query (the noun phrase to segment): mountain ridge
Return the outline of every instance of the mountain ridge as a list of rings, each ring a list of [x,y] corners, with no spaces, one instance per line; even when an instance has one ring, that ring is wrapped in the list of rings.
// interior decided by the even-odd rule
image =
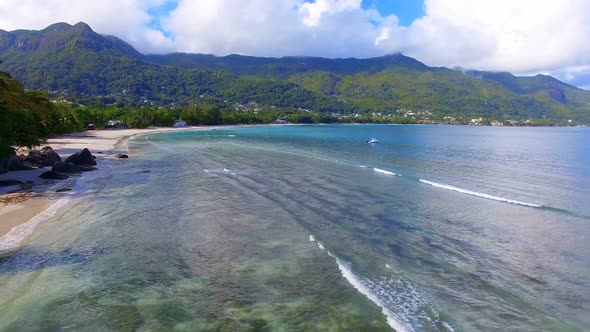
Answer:
[[[203,54],[175,53],[164,55],[144,55],[118,37],[101,35],[93,31],[87,24],[81,22],[74,25],[57,23],[38,31],[32,30],[0,31],[0,60],[4,61],[1,67],[20,80],[29,89],[59,92],[74,100],[83,102],[139,106],[148,101],[157,105],[187,105],[204,98],[221,105],[253,102],[268,106],[303,108],[328,112],[354,113],[393,112],[403,109],[431,112],[436,117],[450,116],[473,117],[481,116],[500,119],[549,119],[562,122],[572,119],[590,122],[590,93],[546,75],[521,77],[505,72],[490,72],[473,70],[459,71],[442,67],[430,67],[419,61],[401,54],[391,54],[380,57],[363,59],[351,58],[332,59],[317,57],[287,57],[277,58],[236,55],[220,56]]]

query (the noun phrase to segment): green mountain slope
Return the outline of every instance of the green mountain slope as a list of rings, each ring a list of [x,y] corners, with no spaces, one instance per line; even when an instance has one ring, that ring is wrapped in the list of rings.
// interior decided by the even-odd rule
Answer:
[[[542,119],[564,123],[569,119],[584,122],[590,122],[590,92],[566,84],[548,76],[517,77],[507,73],[462,72],[444,68],[429,67],[414,59],[398,54],[369,59],[330,59],[307,57],[264,58],[233,55],[222,57],[198,54],[142,55],[131,46],[116,37],[99,35],[82,22],[73,26],[59,22],[41,31],[0,31],[0,60],[5,61],[2,68],[21,80],[28,89],[49,91],[86,104],[112,104],[122,106],[161,105],[186,106],[206,100],[224,107],[253,102],[263,106],[289,107],[343,113],[379,113],[401,115],[400,109],[422,112],[434,118],[449,116],[469,118],[481,116],[491,119]]]
[[[295,74],[316,71],[324,71],[342,75],[355,74],[365,72],[372,74],[392,67],[405,68],[417,71],[427,71],[431,68],[412,58],[399,54],[389,55],[377,58],[365,59],[348,58],[344,59],[331,59],[315,57],[294,57],[272,58],[233,55],[218,57],[213,55],[178,53],[164,55],[147,55],[142,59],[153,64],[178,66],[187,69],[196,69],[222,71],[242,76],[255,76],[268,78],[285,79]]]
[[[249,102],[247,96],[254,96],[261,102],[272,102],[280,94],[276,102],[278,106],[286,106],[300,98],[299,87],[289,82],[269,84],[260,80],[240,79],[227,73],[159,66],[141,61],[142,55],[129,45],[115,37],[98,35],[83,23],[72,26],[59,22],[41,31],[30,31],[0,32],[0,59],[4,60],[4,69],[23,82],[27,88],[35,90],[44,90],[56,93],[63,93],[69,98],[85,102],[118,103],[122,105],[138,106],[147,103],[158,105],[167,105],[173,103],[188,105],[205,95],[218,100],[227,100],[233,102]],[[315,102],[315,97],[308,91],[302,99],[304,105],[313,106],[308,100]]]

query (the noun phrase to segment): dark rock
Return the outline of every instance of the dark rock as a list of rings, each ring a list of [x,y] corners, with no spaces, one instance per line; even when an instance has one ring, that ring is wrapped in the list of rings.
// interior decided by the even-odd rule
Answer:
[[[52,168],[52,171],[62,173],[81,173],[84,169],[80,166],[70,163],[59,161],[54,164]]]
[[[96,160],[95,162],[96,157],[92,155],[90,151],[86,148],[84,148],[84,149],[68,157],[66,160],[67,163],[73,163],[71,164],[81,165],[92,166],[96,165]]]
[[[124,154],[116,154],[115,156],[116,158],[125,159],[129,158],[128,155]]]
[[[41,174],[40,177],[45,179],[64,180],[69,178],[69,176],[67,175],[52,171],[48,171]]]
[[[65,192],[67,192],[73,190],[70,188],[62,188],[55,191],[58,193]]]
[[[27,156],[23,156],[20,158],[26,161],[30,163],[35,166],[52,166],[56,161],[61,161],[61,158],[51,147],[47,146],[39,150],[30,150]]]
[[[42,154],[44,154],[51,165],[46,165],[48,166],[52,166],[54,163],[62,160],[61,156],[53,150],[50,146],[46,146],[40,150]]]
[[[152,171],[150,170],[144,170],[142,171],[137,172],[139,173],[149,173]]]
[[[8,158],[7,163],[7,170],[10,171],[28,170],[32,170],[34,168],[25,165],[22,159],[15,155],[13,155]]]
[[[9,186],[22,185],[24,184],[24,182],[16,180],[0,180],[0,187],[5,187]]]

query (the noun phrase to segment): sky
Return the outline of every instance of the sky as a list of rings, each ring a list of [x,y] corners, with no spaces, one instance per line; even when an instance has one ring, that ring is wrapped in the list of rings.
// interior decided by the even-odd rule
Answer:
[[[88,23],[98,33],[115,35],[130,43],[143,53],[191,52],[221,55],[236,54],[279,57],[288,56],[355,57],[365,58],[400,52],[432,66],[497,71],[509,71],[520,75],[549,74],[574,85],[590,89],[590,0],[91,0],[0,0],[0,28],[9,31],[19,29],[41,29],[55,22],[76,23],[82,21]]]

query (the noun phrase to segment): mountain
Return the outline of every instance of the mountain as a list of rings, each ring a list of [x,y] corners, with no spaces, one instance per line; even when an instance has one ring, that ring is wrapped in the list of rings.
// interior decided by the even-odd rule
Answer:
[[[590,92],[569,85],[549,76],[517,77],[511,74],[474,71],[463,71],[432,67],[399,53],[370,59],[329,59],[313,57],[266,58],[235,55],[220,57],[211,55],[179,53],[164,55],[143,55],[125,42],[115,37],[99,35],[83,22],[73,25],[58,23],[40,31],[19,30],[10,32],[0,30],[0,60],[5,61],[0,67],[20,80],[28,89],[49,91],[86,104],[112,104],[120,106],[163,105],[184,106],[205,101],[229,108],[236,103],[243,104],[254,102],[258,105],[305,109],[344,113],[368,113],[377,112],[401,116],[409,110],[436,118],[447,116],[470,118],[479,116],[491,119],[537,119],[565,123],[569,118],[579,122],[590,122]]]
[[[341,75],[351,75],[366,72],[372,74],[377,73],[391,67],[405,68],[423,72],[431,69],[427,66],[412,58],[400,54],[396,54],[370,59],[358,59],[354,58],[340,59],[331,59],[315,57],[294,57],[272,58],[233,55],[218,57],[213,55],[178,53],[164,55],[147,55],[142,59],[153,64],[178,66],[187,69],[197,69],[229,72],[236,75],[245,76],[259,76],[270,78],[286,79],[295,74],[318,71],[329,72]]]

